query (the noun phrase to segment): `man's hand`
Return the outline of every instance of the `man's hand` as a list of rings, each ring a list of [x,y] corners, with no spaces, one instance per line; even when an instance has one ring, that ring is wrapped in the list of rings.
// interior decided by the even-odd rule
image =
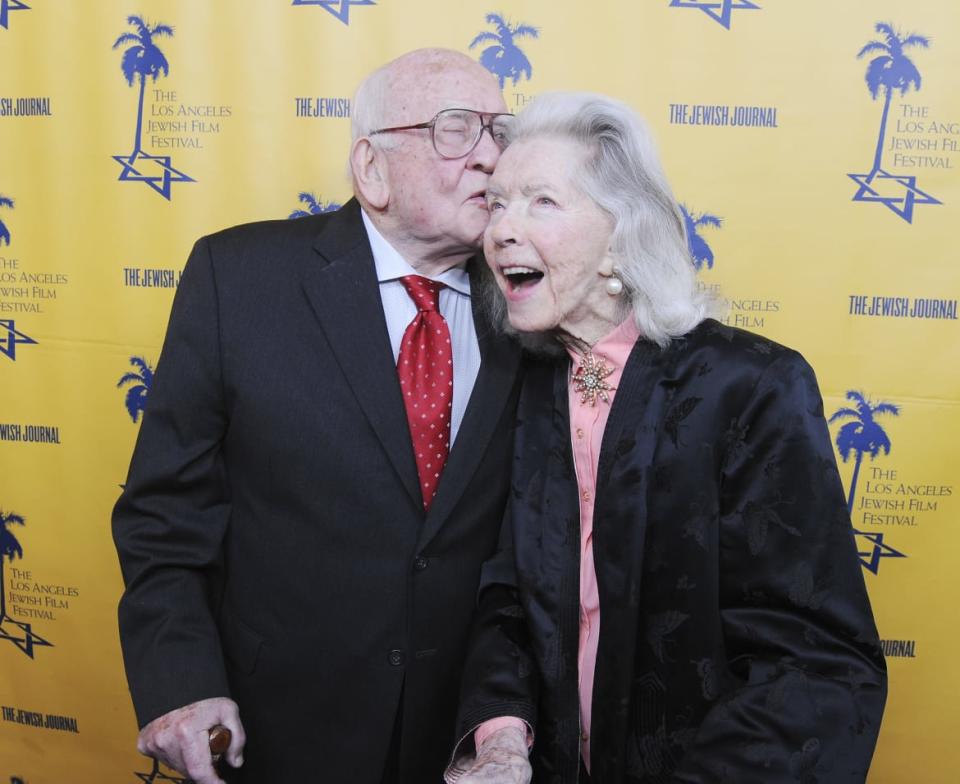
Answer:
[[[224,784],[217,774],[212,763],[209,742],[209,730],[219,724],[230,730],[232,738],[225,755],[226,762],[235,768],[242,765],[242,751],[245,741],[245,734],[240,720],[238,707],[233,700],[221,697],[202,700],[162,715],[145,726],[138,736],[137,748],[140,753],[157,759],[171,768],[190,777],[197,784]]]
[[[528,760],[528,748],[525,730],[514,727],[506,727],[495,732],[485,739],[477,751],[475,760],[466,764],[462,762],[448,770],[445,778],[448,783],[465,784],[529,784],[532,776],[532,770]]]

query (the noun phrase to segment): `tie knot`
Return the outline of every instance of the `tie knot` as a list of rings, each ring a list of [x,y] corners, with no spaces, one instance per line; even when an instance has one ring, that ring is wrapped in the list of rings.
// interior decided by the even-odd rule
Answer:
[[[439,311],[439,294],[444,284],[416,275],[408,275],[399,279],[419,311]]]

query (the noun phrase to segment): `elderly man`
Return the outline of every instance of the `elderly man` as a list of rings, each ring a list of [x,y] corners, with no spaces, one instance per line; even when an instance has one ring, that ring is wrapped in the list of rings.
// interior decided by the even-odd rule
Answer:
[[[184,271],[124,493],[112,520],[126,587],[119,611],[124,660],[141,731],[138,748],[204,784],[222,781],[210,763],[208,729],[221,723],[233,732],[224,779],[277,784],[310,781],[363,783],[439,781],[451,743],[460,673],[481,563],[494,551],[507,487],[519,353],[491,331],[474,300],[482,265],[472,261],[487,223],[484,190],[501,151],[506,108],[493,76],[461,53],[423,49],[398,58],[366,79],[355,96],[351,161],[355,199],[334,214],[236,227],[198,241]]]

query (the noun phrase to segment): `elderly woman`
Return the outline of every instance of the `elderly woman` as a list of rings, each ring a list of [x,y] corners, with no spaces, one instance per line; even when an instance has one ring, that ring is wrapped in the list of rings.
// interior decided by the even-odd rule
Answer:
[[[464,677],[456,761],[447,772],[449,782],[520,782],[528,779],[527,746],[536,782],[546,784],[645,782],[863,782],[873,753],[885,698],[886,674],[814,374],[801,355],[772,341],[713,321],[690,264],[680,212],[658,163],[648,134],[633,112],[619,102],[591,94],[548,94],[535,99],[516,120],[486,195],[491,216],[484,249],[512,330],[539,355],[529,363],[518,415],[511,500],[498,555],[484,567],[478,617]]]

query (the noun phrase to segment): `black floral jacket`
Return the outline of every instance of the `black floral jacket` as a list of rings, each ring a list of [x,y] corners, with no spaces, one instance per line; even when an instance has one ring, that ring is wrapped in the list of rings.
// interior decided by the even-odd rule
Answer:
[[[600,453],[593,538],[600,599],[600,635],[592,710],[592,780],[604,784],[624,782],[849,783],[865,779],[875,745],[886,693],[886,674],[814,374],[800,354],[758,336],[708,320],[664,350],[641,339],[632,351],[612,406]],[[533,362],[526,379],[518,415],[511,502],[498,553],[484,568],[478,615],[463,684],[458,738],[487,718],[518,715],[535,726],[534,784],[568,784],[578,780],[579,748],[577,653],[579,622],[579,509],[569,430],[567,360]]]

